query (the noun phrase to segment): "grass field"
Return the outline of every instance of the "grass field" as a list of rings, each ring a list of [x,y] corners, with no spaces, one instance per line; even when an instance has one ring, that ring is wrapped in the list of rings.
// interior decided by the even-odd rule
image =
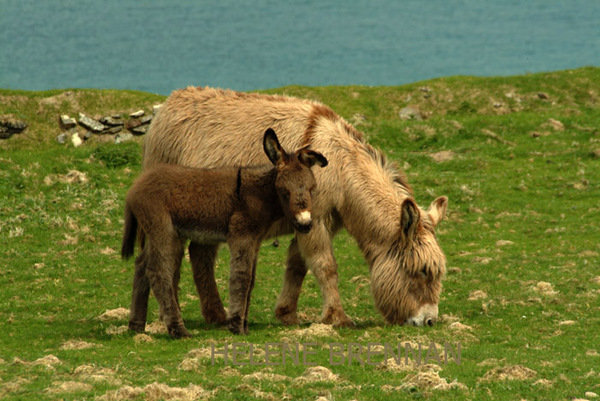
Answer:
[[[436,230],[449,262],[440,304],[441,321],[432,328],[387,326],[375,308],[370,294],[368,268],[353,239],[344,232],[334,240],[344,309],[357,322],[357,329],[333,329],[316,323],[322,301],[315,277],[307,276],[298,306],[305,324],[285,328],[274,318],[273,310],[282,282],[288,237],[279,238],[279,248],[266,241],[262,248],[250,315],[250,335],[237,338],[224,329],[203,323],[187,260],[183,265],[180,296],[183,316],[194,337],[186,340],[170,340],[157,320],[157,302],[151,297],[148,333],[136,336],[126,331],[133,263],[119,260],[124,195],[140,169],[141,140],[115,145],[109,137],[96,135],[79,147],[57,144],[58,115],[82,112],[92,116],[129,113],[141,108],[148,112],[165,97],[139,92],[79,89],[43,92],[0,91],[0,113],[28,121],[27,131],[0,142],[0,398],[9,400],[238,399],[372,400],[377,399],[593,399],[600,389],[600,68],[584,69],[502,78],[450,77],[398,87],[289,87],[268,91],[318,100],[327,104],[365,134],[405,171],[420,204],[425,207],[438,195],[449,196],[448,215]],[[228,252],[222,248],[218,263],[218,282],[225,302],[227,297]],[[399,112],[408,106],[418,109],[420,118],[400,119]],[[385,353],[402,345],[402,359]],[[446,364],[444,346],[453,351]],[[235,365],[232,356],[234,342],[238,351]],[[221,355],[227,346],[227,362]]]

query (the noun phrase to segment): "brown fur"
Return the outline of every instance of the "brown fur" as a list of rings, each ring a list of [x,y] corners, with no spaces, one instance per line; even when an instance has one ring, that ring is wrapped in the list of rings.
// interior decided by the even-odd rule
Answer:
[[[130,321],[130,329],[143,332],[146,323],[149,289],[152,289],[159,303],[161,315],[172,337],[189,336],[181,317],[177,297],[180,265],[186,240],[191,239],[190,254],[195,270],[210,278],[204,280],[195,276],[198,293],[218,293],[214,277],[214,262],[219,242],[227,242],[231,251],[230,292],[230,305],[227,320],[229,328],[234,333],[247,332],[250,296],[254,282],[257,255],[260,243],[274,222],[284,217],[298,230],[306,234],[312,226],[311,215],[312,204],[311,193],[316,183],[310,167],[317,163],[323,167],[328,162],[321,154],[304,148],[290,155],[282,149],[273,131],[268,129],[264,137],[264,150],[275,167],[199,169],[177,165],[162,164],[146,169],[134,183],[126,198],[124,234],[121,254],[125,260],[133,255],[138,225],[145,241],[141,253],[136,260]],[[203,297],[201,302],[208,321],[224,322],[225,316],[219,296],[211,298]]]
[[[308,235],[296,236],[290,247],[284,284],[276,308],[276,315],[285,323],[297,323],[296,309],[301,286],[309,267],[319,282],[323,298],[322,322],[348,327],[353,324],[343,311],[337,285],[337,266],[331,244],[332,237],[343,226],[355,237],[370,266],[372,291],[377,306],[389,323],[432,324],[436,318],[442,278],[445,272],[445,258],[433,230],[444,216],[447,205],[447,197],[438,197],[427,210],[417,207],[413,194],[404,175],[378,150],[366,143],[362,134],[323,104],[289,97],[248,94],[216,89],[189,88],[173,92],[154,119],[147,134],[144,149],[144,163],[145,169],[159,162],[208,167],[254,164],[261,156],[260,151],[252,146],[258,134],[267,127],[274,127],[283,145],[292,149],[307,145],[326,154],[330,162],[329,168],[315,172],[318,194],[314,200],[314,227]],[[291,232],[289,225],[279,224],[272,229],[270,235]],[[216,292],[200,292],[200,298],[219,297]],[[195,270],[196,279],[206,279],[200,270]]]

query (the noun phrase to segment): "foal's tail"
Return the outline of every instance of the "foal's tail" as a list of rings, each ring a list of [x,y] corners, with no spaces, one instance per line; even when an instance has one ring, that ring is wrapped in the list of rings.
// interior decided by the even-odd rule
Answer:
[[[135,244],[138,230],[138,222],[127,203],[125,206],[125,218],[123,238],[121,252],[122,259],[126,260],[132,257],[134,253]]]

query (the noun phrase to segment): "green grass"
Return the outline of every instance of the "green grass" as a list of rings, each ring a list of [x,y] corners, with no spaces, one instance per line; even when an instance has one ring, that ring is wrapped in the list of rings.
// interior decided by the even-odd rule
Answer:
[[[0,143],[0,399],[110,399],[119,388],[123,398],[127,386],[144,389],[148,394],[136,393],[138,399],[153,399],[152,382],[191,390],[190,383],[203,388],[196,396],[215,399],[361,399],[560,399],[585,398],[585,391],[600,393],[600,241],[600,68],[583,69],[503,78],[448,77],[399,87],[289,87],[267,91],[314,99],[326,103],[367,135],[370,143],[383,149],[406,173],[422,207],[439,195],[448,195],[450,202],[447,218],[436,230],[449,262],[440,305],[441,322],[433,328],[386,326],[370,297],[368,268],[353,239],[343,232],[334,242],[340,277],[339,284],[346,312],[355,319],[358,328],[330,331],[321,336],[310,325],[320,315],[321,299],[315,278],[307,276],[298,306],[306,323],[298,327],[283,327],[272,314],[282,281],[288,237],[280,238],[280,247],[263,244],[252,302],[250,335],[236,338],[226,330],[203,323],[187,260],[182,268],[181,295],[183,317],[194,338],[175,341],[159,331],[142,338],[122,331],[127,319],[98,320],[105,311],[129,307],[133,264],[119,260],[124,195],[140,169],[141,140],[114,146],[106,136],[95,136],[79,148],[56,143],[59,114],[98,116],[146,109],[165,98],[141,92],[84,90],[37,92],[0,90],[0,114],[11,114],[30,123],[26,131]],[[409,369],[345,363],[341,365],[329,364],[329,344],[405,343],[461,344],[461,362]],[[238,342],[252,343],[264,349],[264,343],[318,343],[308,360],[337,374],[337,378],[310,383],[302,378],[310,366],[299,364],[225,366],[223,359],[211,364],[209,348]],[[221,249],[216,275],[225,302],[227,297],[228,253]],[[400,120],[397,112],[409,105],[419,108],[425,120]],[[428,376],[437,384],[438,377],[457,384],[447,391],[426,384]],[[500,368],[525,375],[503,381]],[[442,151],[452,152],[449,159],[438,163],[431,156]],[[150,321],[157,320],[157,302],[151,297]],[[51,354],[58,363],[33,363]],[[553,129],[550,118],[561,122],[565,129]],[[92,347],[69,349],[77,341]]]

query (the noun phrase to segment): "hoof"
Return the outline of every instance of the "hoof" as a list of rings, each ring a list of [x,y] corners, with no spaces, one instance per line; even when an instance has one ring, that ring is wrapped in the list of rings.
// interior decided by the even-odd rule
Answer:
[[[192,336],[183,325],[177,324],[177,325],[170,327],[168,327],[169,336],[172,338],[177,339],[184,338],[188,338],[192,337]]]
[[[146,326],[145,322],[143,323],[139,323],[129,322],[129,330],[138,333],[144,333],[145,331],[145,326]]]
[[[245,334],[244,327],[244,323],[241,319],[240,317],[234,317],[227,319],[227,320],[226,324],[229,331],[234,334]]]
[[[331,310],[321,318],[321,323],[326,324],[330,324],[334,327],[339,328],[355,328],[356,326],[354,322],[342,311],[335,312]]]
[[[227,319],[226,314],[224,310],[221,311],[212,313],[208,313],[204,314],[205,321],[209,324],[213,324],[222,325],[227,322]]]
[[[282,324],[286,326],[297,325],[301,322],[300,321],[295,311],[294,312],[290,312],[285,309],[287,308],[283,308],[279,309],[278,307],[275,312],[275,316],[280,320]]]
[[[338,328],[356,328],[356,325],[351,319],[347,318],[345,320],[335,321],[332,324],[333,327]]]

